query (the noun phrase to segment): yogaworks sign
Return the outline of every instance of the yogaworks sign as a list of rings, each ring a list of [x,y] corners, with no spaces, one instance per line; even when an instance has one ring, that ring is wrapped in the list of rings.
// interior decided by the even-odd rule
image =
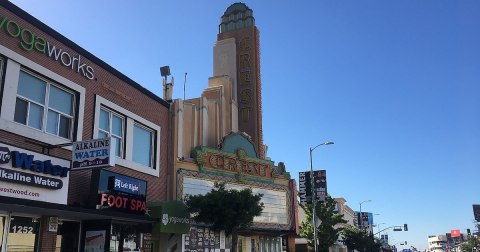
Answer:
[[[64,66],[70,68],[88,79],[92,80],[95,78],[93,67],[83,62],[80,55],[74,56],[73,53],[70,53],[48,41],[41,36],[26,28],[22,27],[14,20],[10,20],[5,17],[0,17],[0,30],[3,30],[5,34],[18,40],[19,47],[26,51],[32,51],[40,53],[60,63]]]

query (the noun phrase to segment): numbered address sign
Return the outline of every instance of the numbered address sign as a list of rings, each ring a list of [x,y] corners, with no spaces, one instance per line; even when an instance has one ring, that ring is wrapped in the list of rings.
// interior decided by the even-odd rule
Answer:
[[[13,216],[11,220],[10,229],[10,233],[23,234],[34,234],[38,233],[38,219],[36,218],[24,217]]]

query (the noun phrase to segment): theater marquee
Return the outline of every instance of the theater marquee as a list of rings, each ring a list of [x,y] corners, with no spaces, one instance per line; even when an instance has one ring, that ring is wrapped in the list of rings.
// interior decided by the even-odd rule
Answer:
[[[266,178],[275,178],[278,174],[274,167],[273,162],[256,158],[246,156],[242,149],[238,149],[236,154],[220,151],[202,146],[197,148],[194,150],[194,154],[197,164],[201,165],[202,169],[212,169],[244,174],[246,175],[255,176]]]

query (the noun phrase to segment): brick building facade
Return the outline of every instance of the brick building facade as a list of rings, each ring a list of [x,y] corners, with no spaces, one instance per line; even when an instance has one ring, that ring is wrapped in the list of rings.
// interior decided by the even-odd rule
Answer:
[[[0,75],[1,90],[0,131],[0,252],[21,249],[25,251],[118,251],[124,248],[150,250],[151,225],[156,220],[148,216],[147,202],[157,202],[167,199],[167,130],[169,126],[169,104],[65,37],[9,2],[1,0],[0,5]],[[109,137],[115,159],[115,166],[91,169],[70,170],[73,142],[104,138]]]

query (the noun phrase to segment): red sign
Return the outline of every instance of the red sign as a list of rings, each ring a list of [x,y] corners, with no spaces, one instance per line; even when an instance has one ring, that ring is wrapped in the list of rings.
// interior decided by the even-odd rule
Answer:
[[[100,169],[98,178],[91,177],[95,180],[91,183],[97,183],[98,187],[96,196],[96,208],[108,211],[114,211],[142,215],[146,214],[146,202],[147,182],[139,179]]]
[[[459,237],[460,235],[460,230],[451,230],[451,237]]]
[[[134,212],[145,213],[146,209],[146,202],[143,200],[128,197],[119,195],[114,195],[105,193],[101,193],[101,201],[100,205],[102,206],[106,206],[110,208],[120,209],[133,211]]]

